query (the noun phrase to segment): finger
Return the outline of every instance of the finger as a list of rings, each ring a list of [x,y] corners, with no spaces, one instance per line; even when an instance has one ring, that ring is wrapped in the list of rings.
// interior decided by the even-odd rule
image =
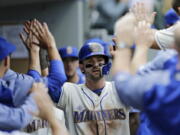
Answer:
[[[24,26],[28,29],[30,29],[31,23],[30,21],[26,21],[24,24]]]
[[[26,44],[26,38],[24,34],[22,33],[19,34],[21,41],[22,39],[23,44]]]
[[[32,35],[36,37],[38,41],[39,39],[40,41],[40,36],[38,32],[37,32],[35,28],[31,28],[31,31]]]
[[[24,26],[23,30],[28,36],[30,32],[30,30],[25,27]]]
[[[45,33],[44,32],[44,30],[42,24],[37,20],[35,20],[34,24],[36,29],[39,34]]]
[[[43,24],[44,30],[45,28],[46,33],[49,33],[49,29],[47,23],[44,22]]]

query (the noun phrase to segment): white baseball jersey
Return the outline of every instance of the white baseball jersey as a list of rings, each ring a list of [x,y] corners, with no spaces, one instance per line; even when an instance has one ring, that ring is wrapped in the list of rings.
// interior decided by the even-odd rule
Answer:
[[[34,117],[32,122],[24,129],[22,130],[30,134],[31,135],[52,135],[52,133],[48,122],[45,120],[39,119],[41,118]],[[59,121],[61,124],[65,124],[64,115],[63,111],[59,109],[55,108],[54,109],[56,117]]]
[[[174,41],[174,33],[175,27],[173,26],[171,27],[166,29],[160,30],[155,33],[155,38],[156,42],[158,45],[160,49],[166,50],[168,48],[172,48]]]
[[[128,135],[130,134],[129,129],[129,107],[126,107],[120,100],[117,93],[113,82],[106,82],[106,84],[102,91],[101,95],[99,96],[85,86],[85,84],[79,84],[79,85],[67,82],[63,85],[62,90],[61,96],[59,101],[58,106],[59,107],[64,110],[66,127],[67,127],[71,135]]]

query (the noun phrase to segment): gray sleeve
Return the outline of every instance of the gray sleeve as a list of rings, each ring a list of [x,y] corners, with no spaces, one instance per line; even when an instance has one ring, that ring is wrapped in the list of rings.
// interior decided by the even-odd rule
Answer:
[[[5,75],[4,77],[0,82],[1,87],[10,91],[10,95],[12,99],[13,103],[13,105],[17,107],[18,106],[22,105],[24,102],[28,94],[30,89],[31,89],[33,82],[34,84],[34,80],[33,78],[29,76],[24,74],[20,74],[15,72],[11,70],[8,70]]]
[[[117,19],[124,14],[124,12],[128,10],[128,3],[122,2],[116,3],[115,0],[100,0],[97,7],[98,11],[105,16],[109,18],[114,18],[115,20]]]
[[[32,119],[32,114],[31,116],[30,111],[33,112],[37,111],[37,107],[32,97],[30,96],[29,96],[23,105],[17,108],[9,107],[5,105],[1,104],[0,105],[0,130],[9,130],[7,131],[16,130],[20,130],[20,129],[25,127]]]
[[[173,26],[167,29],[161,30],[160,30],[155,33],[155,38],[156,42],[161,49],[165,50],[169,48],[172,48],[174,40],[174,29],[175,29]]]
[[[139,75],[132,76],[128,74],[122,73],[117,74],[114,78],[115,86],[118,93],[118,95],[123,102],[125,104],[141,110],[143,109],[143,101],[144,93],[149,90],[155,85],[161,84],[164,85],[169,83],[169,72],[163,71],[153,71],[155,72],[151,72],[151,74],[147,74],[143,76]]]
[[[164,68],[164,64],[178,53],[174,50],[169,49],[167,50],[163,50],[158,53],[158,54],[153,60],[146,64],[139,68],[141,69],[138,70],[138,74],[142,74],[141,75],[151,72],[151,71],[160,70]]]

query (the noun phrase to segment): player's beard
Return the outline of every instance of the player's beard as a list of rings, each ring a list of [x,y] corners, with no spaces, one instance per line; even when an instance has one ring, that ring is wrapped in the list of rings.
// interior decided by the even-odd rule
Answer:
[[[98,81],[103,78],[103,75],[101,73],[100,71],[98,75],[95,75],[88,73],[86,75],[87,78],[93,81]]]

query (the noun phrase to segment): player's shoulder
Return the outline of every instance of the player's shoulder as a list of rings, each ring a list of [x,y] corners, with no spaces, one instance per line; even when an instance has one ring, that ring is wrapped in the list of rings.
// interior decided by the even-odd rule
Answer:
[[[112,86],[114,82],[112,81],[106,81],[106,85],[108,86]]]
[[[9,69],[5,74],[3,78],[5,80],[10,80],[23,81],[33,81],[33,78],[30,76],[26,74],[23,74],[12,71],[14,70]]]
[[[109,91],[114,91],[115,90],[115,86],[114,81],[106,81],[106,87],[108,90]]]
[[[81,88],[83,86],[81,85],[85,85],[83,84],[77,84],[69,82],[65,82],[63,86],[63,89],[69,91],[67,90],[72,91],[77,90]]]
[[[65,82],[63,86],[64,87],[77,87],[82,84],[78,84],[69,82]]]

